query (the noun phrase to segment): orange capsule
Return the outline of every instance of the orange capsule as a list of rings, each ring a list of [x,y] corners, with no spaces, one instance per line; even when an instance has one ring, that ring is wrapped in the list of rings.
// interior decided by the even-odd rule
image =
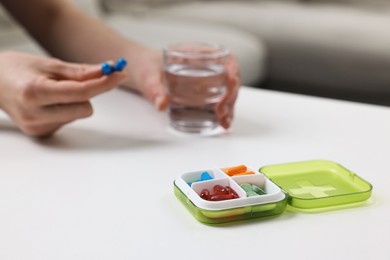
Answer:
[[[221,169],[227,174],[227,175],[232,176],[236,174],[242,173],[247,171],[247,167],[244,165],[237,165],[239,166],[235,166]]]
[[[235,174],[234,175],[234,176],[238,176],[247,175],[254,174],[254,172],[252,171],[246,171],[241,173]]]

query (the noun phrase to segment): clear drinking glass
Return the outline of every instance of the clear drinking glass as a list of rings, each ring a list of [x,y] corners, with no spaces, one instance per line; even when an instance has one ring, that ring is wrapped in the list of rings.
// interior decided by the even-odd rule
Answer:
[[[216,129],[219,125],[215,110],[217,104],[226,94],[226,85],[225,64],[230,51],[222,45],[210,43],[198,43],[190,42],[170,45],[163,49],[164,55],[164,67],[166,91],[169,97],[169,111],[170,123],[173,128],[179,131],[193,133],[207,134]]]

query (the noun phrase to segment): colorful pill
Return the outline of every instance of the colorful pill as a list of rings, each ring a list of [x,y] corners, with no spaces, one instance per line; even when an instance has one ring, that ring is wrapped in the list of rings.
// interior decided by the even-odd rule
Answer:
[[[239,166],[235,166],[221,169],[227,174],[227,175],[232,176],[236,174],[242,173],[247,171],[247,167],[244,165],[237,165]]]
[[[120,58],[115,64],[113,67],[113,70],[116,71],[121,71],[126,67],[127,63],[127,62],[124,58]]]
[[[254,174],[254,172],[252,171],[246,171],[244,172],[235,174],[232,176],[238,176],[247,175]]]
[[[103,63],[102,62],[101,68],[103,75],[107,75],[111,74],[113,70],[112,71],[112,67],[111,65],[108,61]]]
[[[217,195],[225,195],[229,194],[229,192],[224,186],[220,185],[215,185],[213,189],[214,193]]]
[[[225,200],[234,199],[234,198],[231,194],[227,194],[221,195],[214,194],[210,196],[209,200],[212,201],[218,201]]]
[[[252,185],[248,183],[243,183],[239,185],[241,186],[240,187],[246,192],[252,191],[253,189],[252,190]]]
[[[234,199],[235,198],[239,198],[238,193],[237,195],[236,191],[233,190],[235,189],[233,189],[229,186],[225,186],[226,190],[227,188],[228,193],[232,195]]]
[[[103,75],[109,75],[114,72],[117,71],[121,71],[126,67],[127,63],[127,62],[124,58],[120,58],[115,64],[112,60],[107,61],[102,63],[101,68]]]
[[[261,195],[263,195],[267,193],[261,188],[256,185],[248,183],[244,183],[240,184],[240,186],[246,193],[247,197]]]
[[[216,201],[232,199],[239,198],[238,194],[229,186],[215,185],[213,188],[214,193],[212,195],[208,189],[202,189],[199,195],[201,198],[207,200],[212,201]]]
[[[200,194],[200,197],[205,200],[210,200],[210,193],[208,189],[203,189]]]
[[[247,192],[246,193],[247,197],[258,196],[260,195],[253,191],[249,191]]]
[[[201,177],[200,180],[204,181],[206,180],[210,180],[214,178],[206,171],[201,173]]]
[[[259,195],[263,195],[267,193],[264,191],[264,190],[257,186],[253,184],[252,186],[252,190]]]

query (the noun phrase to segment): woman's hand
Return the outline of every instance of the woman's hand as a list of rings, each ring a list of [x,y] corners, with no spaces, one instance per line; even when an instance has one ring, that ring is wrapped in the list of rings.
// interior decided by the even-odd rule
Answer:
[[[29,136],[40,137],[51,135],[62,126],[77,119],[89,117],[93,112],[90,100],[92,97],[112,89],[124,82],[127,77],[125,73],[115,73],[109,76],[102,76],[100,65],[84,65],[63,62],[59,60],[55,59],[14,52],[2,52],[0,55],[0,108],[4,110],[23,132]]]
[[[137,91],[151,101],[158,110],[163,110],[167,108],[169,102],[169,98],[166,94],[164,90],[163,60],[162,51],[145,48],[141,48],[137,51],[133,51],[131,59],[127,59],[129,63],[126,72],[130,75],[129,80],[124,86]],[[239,67],[233,55],[230,55],[226,64],[226,75],[227,93],[220,103],[217,105],[216,110],[220,125],[226,129],[228,129],[231,125],[234,113],[234,105],[237,97],[240,84]]]

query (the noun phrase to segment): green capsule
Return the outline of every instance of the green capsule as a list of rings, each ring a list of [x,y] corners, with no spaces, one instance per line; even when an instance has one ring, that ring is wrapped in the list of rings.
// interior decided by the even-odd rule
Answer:
[[[253,184],[252,183],[252,188],[253,192],[257,193],[259,195],[263,195],[267,193],[264,191],[264,190],[257,186]]]
[[[258,196],[260,195],[253,191],[249,191],[247,192],[246,193],[247,197]]]
[[[252,185],[248,183],[243,183],[239,185],[241,186],[240,187],[246,192],[253,191]]]

